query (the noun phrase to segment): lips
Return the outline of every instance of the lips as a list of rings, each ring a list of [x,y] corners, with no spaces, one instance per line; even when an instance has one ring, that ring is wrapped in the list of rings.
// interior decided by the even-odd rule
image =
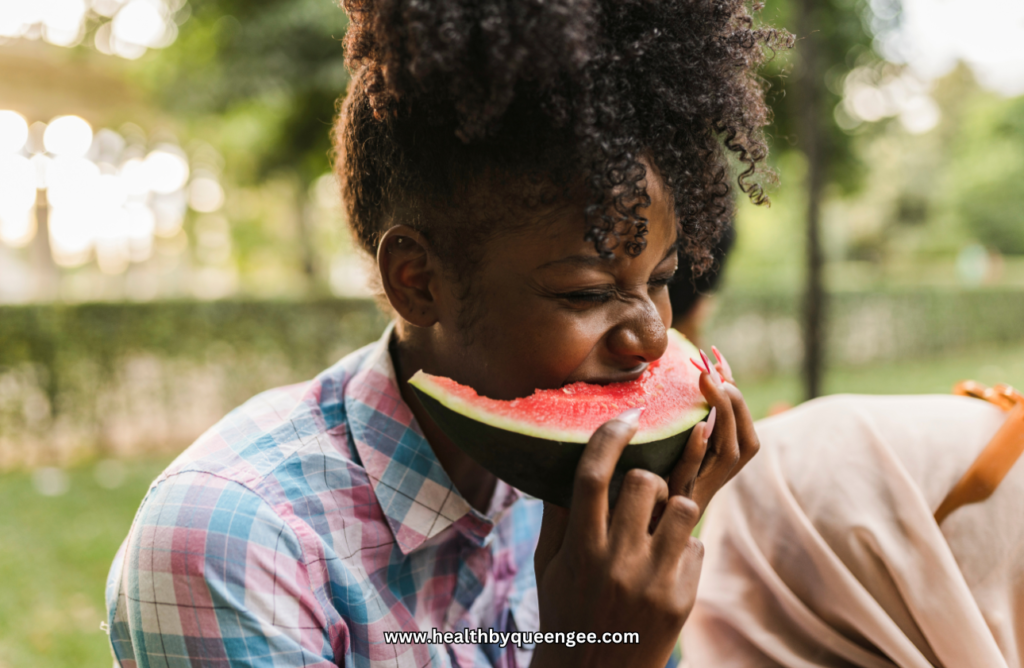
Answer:
[[[613,375],[608,375],[597,377],[574,379],[566,382],[563,386],[578,382],[582,382],[595,385],[606,385],[623,382],[630,382],[638,379],[648,367],[649,363],[644,362],[628,371],[617,373]]]

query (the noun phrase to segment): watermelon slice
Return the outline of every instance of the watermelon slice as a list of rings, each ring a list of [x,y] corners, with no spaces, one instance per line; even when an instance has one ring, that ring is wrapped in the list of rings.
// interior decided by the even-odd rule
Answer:
[[[645,406],[637,432],[620,459],[612,485],[613,498],[626,471],[633,468],[644,468],[666,477],[681,454],[692,428],[707,416],[709,408],[698,387],[699,373],[689,360],[701,361],[698,349],[683,336],[670,329],[668,348],[663,356],[651,364],[636,381],[603,385],[576,383],[556,389],[538,390],[528,397],[507,401],[489,399],[450,379],[418,371],[409,381],[428,414],[456,445],[492,473],[530,495],[567,507],[571,498],[574,472],[585,445],[598,427],[629,408]]]

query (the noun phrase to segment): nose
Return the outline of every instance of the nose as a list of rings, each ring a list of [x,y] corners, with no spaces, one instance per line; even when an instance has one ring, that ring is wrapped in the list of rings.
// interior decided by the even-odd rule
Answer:
[[[668,345],[667,328],[654,304],[649,300],[643,300],[634,310],[630,318],[613,328],[607,336],[607,348],[613,359],[613,364],[624,371],[633,369],[642,364],[653,362],[663,355]]]

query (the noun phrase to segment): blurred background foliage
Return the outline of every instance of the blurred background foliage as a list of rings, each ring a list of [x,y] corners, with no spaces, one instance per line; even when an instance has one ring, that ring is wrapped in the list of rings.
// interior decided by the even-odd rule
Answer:
[[[37,0],[0,3],[0,509],[0,568],[0,666],[108,666],[109,654],[100,627],[104,573],[148,482],[181,448],[230,408],[269,386],[301,381],[379,334],[387,320],[369,298],[365,266],[348,238],[331,169],[331,125],[348,81],[343,65],[344,14],[332,0]],[[944,392],[959,378],[1024,384],[1024,5],[1016,0],[769,0],[756,19],[796,33],[796,49],[775,56],[763,73],[774,114],[770,160],[780,177],[769,208],[738,205],[737,238],[704,338],[730,355],[756,417],[807,395],[809,358],[817,358],[818,392]],[[816,294],[823,308],[810,318],[807,297]],[[819,250],[820,272],[808,270],[813,248]]]

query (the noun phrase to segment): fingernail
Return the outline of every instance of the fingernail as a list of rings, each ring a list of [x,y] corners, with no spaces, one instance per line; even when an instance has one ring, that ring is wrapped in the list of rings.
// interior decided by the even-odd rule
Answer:
[[[691,363],[698,369],[698,371],[702,373],[706,373],[707,371],[702,365],[692,358],[690,358]]]
[[[703,360],[708,369],[708,373],[712,380],[716,385],[721,386],[724,380],[720,372],[716,369],[712,371],[713,368],[709,359],[702,349],[700,352]]]
[[[620,414],[615,419],[624,423],[632,427],[638,426],[641,415],[645,409],[645,407],[639,407],[627,410]]]
[[[711,360],[708,359],[708,353],[700,349],[700,359],[705,363],[705,367],[708,371],[709,374],[711,374]]]
[[[716,420],[716,407],[713,406],[706,420],[703,432],[705,441],[709,440],[712,434]]]
[[[711,374],[711,364],[709,358],[703,350],[699,350],[700,355],[706,370],[709,375]]]
[[[731,367],[728,362],[725,358],[715,346],[712,346],[712,350],[719,362],[725,374],[732,383],[733,374]]]

